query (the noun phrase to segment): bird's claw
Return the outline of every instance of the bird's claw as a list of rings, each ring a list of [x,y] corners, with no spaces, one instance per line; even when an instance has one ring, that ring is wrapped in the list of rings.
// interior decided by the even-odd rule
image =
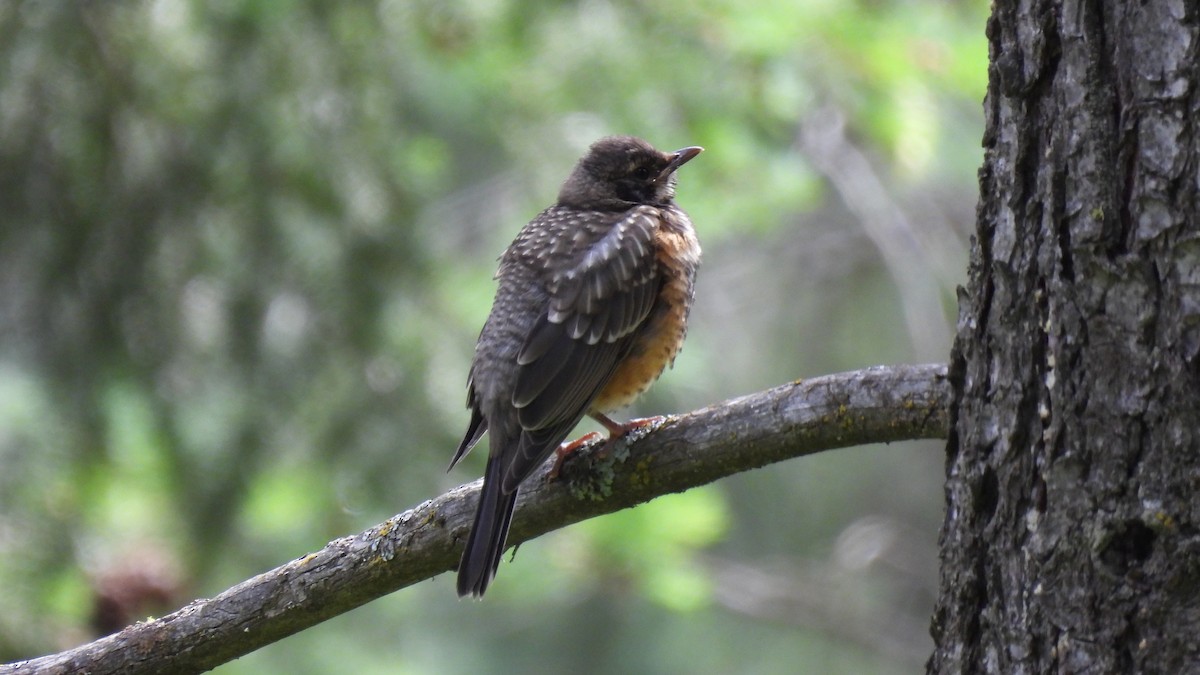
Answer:
[[[547,476],[547,482],[552,482],[558,479],[566,459],[584,445],[598,440],[602,435],[598,432],[591,432],[575,440],[561,444],[555,451],[555,460]]]
[[[614,446],[632,432],[647,430],[652,431],[667,419],[663,416],[656,416],[634,419],[624,423],[617,423],[604,416],[593,415],[609,431],[609,435],[600,448],[592,454],[598,459],[606,459]],[[577,439],[560,445],[555,451],[555,460],[547,476],[547,482],[552,482],[558,479],[568,457],[575,453],[584,446],[601,438],[600,432],[591,432]]]

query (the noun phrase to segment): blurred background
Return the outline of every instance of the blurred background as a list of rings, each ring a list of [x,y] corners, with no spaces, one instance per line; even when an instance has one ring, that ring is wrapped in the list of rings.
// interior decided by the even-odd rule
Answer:
[[[689,340],[677,364],[627,415],[682,412],[796,379],[877,364],[946,361],[974,211],[986,72],[985,1],[916,0],[468,2],[212,1],[100,2],[0,2],[0,662],[57,651],[219,591],[481,475],[485,452],[444,472],[466,423],[465,378],[475,339],[490,306],[496,258],[522,225],[547,204],[589,142],[608,133],[638,134],[663,149],[702,144],[708,151],[680,172],[679,202],[693,217],[705,249]],[[458,601],[449,574],[404,590],[218,669],[218,673],[643,673],[918,672],[931,647],[927,632],[937,573],[935,546],[942,509],[943,444],[917,443],[847,449],[769,467],[552,534],[523,546],[481,603]]]

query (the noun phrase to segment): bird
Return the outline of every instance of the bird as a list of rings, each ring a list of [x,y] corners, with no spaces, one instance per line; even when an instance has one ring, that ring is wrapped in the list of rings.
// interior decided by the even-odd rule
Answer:
[[[500,258],[494,302],[476,343],[467,383],[470,422],[451,463],[451,470],[488,432],[489,450],[479,502],[458,568],[457,595],[481,598],[498,571],[520,485],[549,458],[586,414],[609,430],[609,444],[646,420],[618,424],[606,415],[630,404],[672,364],[685,338],[701,251],[691,220],[675,202],[677,170],[704,150],[696,145],[665,153],[636,136],[607,136],[593,143],[562,185],[555,202],[523,227]]]

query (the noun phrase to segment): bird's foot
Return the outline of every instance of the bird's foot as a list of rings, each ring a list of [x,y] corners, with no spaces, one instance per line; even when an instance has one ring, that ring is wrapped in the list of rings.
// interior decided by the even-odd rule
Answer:
[[[605,444],[597,453],[602,459],[616,442],[632,432],[650,427],[655,428],[665,420],[665,416],[656,416],[634,419],[622,424],[614,421],[606,416],[598,413],[593,413],[592,416],[609,431],[609,437]]]
[[[624,423],[619,423],[602,414],[592,414],[592,417],[605,427],[610,434],[604,442],[593,454],[597,459],[606,459],[613,448],[621,440],[630,433],[651,427],[656,427],[666,419],[663,415],[634,419]],[[599,439],[600,432],[591,432],[578,439],[560,445],[555,451],[556,459],[547,476],[547,481],[552,482],[558,478],[568,457],[576,452],[582,447]]]
[[[603,418],[608,421],[601,421],[610,432],[610,441],[621,438],[633,431],[657,426],[666,420],[665,416],[658,415],[649,417],[633,419],[623,424],[616,423],[607,418]]]
[[[547,475],[547,482],[554,482],[559,476],[563,466],[567,458],[574,453],[581,447],[600,438],[601,434],[598,432],[591,432],[575,440],[560,445],[555,451],[555,461]]]

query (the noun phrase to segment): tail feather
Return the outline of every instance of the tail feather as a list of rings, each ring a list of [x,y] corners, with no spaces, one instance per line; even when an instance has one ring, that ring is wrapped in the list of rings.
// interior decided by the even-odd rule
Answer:
[[[464,437],[451,461],[447,471],[451,470],[478,442],[488,428],[487,421],[478,408],[472,405],[471,410],[471,419]]]
[[[494,455],[488,459],[483,486],[473,525],[458,568],[457,589],[459,597],[482,597],[495,574],[503,553],[518,491],[505,493],[503,489],[503,467]]]

